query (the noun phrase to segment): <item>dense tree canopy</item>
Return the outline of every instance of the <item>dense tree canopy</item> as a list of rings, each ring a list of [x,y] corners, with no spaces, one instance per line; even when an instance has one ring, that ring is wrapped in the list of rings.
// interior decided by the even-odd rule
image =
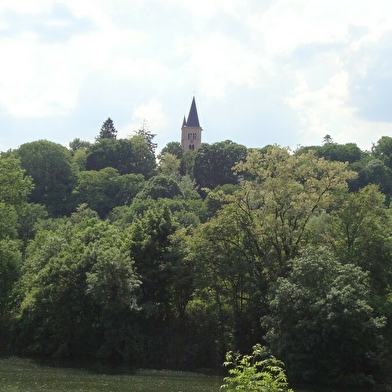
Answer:
[[[361,269],[351,264],[342,264],[335,260],[325,248],[303,250],[303,254],[292,261],[292,267],[287,277],[278,279],[277,284],[273,290],[273,298],[270,303],[271,313],[263,318],[263,322],[268,332],[266,338],[271,348],[287,365],[289,377],[304,381],[321,384],[344,382],[351,384],[374,383],[370,376],[378,364],[383,345],[381,330],[385,324],[385,319],[378,316],[369,304],[367,274]]]
[[[355,143],[337,144],[329,136],[321,146],[304,146],[294,152],[278,146],[250,149],[230,141],[201,145],[197,150],[183,152],[178,142],[167,143],[157,160],[153,134],[145,129],[129,139],[117,139],[114,132],[91,143],[75,138],[69,148],[44,140],[25,144],[0,156],[0,354],[28,354],[67,358],[90,357],[123,360],[135,366],[197,369],[210,367],[220,368],[226,352],[231,350],[230,358],[242,360],[253,356],[236,356],[235,351],[248,352],[260,341],[270,353],[285,361],[289,379],[310,383],[365,384],[387,380],[392,353],[392,215],[389,207],[392,190],[391,139],[383,136],[370,151],[361,151]],[[256,371],[256,367],[244,366],[243,371]]]
[[[115,169],[121,174],[141,174],[147,179],[151,177],[156,167],[155,155],[151,152],[142,135],[138,135],[128,139],[116,139],[105,138],[99,140],[87,149],[86,166],[86,170],[100,170],[110,166]]]
[[[45,205],[49,213],[53,216],[62,216],[70,213],[74,206],[72,198],[72,190],[76,182],[76,169],[72,164],[72,157],[70,151],[62,145],[45,140],[37,141],[23,144],[15,151],[15,155],[20,159],[21,165],[26,172],[33,180],[34,188],[29,197],[30,202],[37,203]]]
[[[78,204],[86,203],[92,209],[98,213],[100,217],[104,218],[114,207],[124,205],[129,205],[134,197],[142,188],[145,181],[142,175],[130,174],[120,175],[116,169],[109,167],[97,171],[93,170],[87,171],[83,171],[78,174],[78,183],[74,191],[75,196]]]
[[[44,228],[38,232],[35,240],[29,245],[28,254],[20,289],[21,300],[20,313],[17,326],[18,330],[17,343],[22,351],[38,354],[49,354],[54,356],[85,355],[93,350],[98,355],[104,352],[111,354],[113,350],[125,357],[124,347],[131,344],[132,335],[128,334],[130,313],[135,306],[135,293],[139,286],[139,282],[134,271],[133,263],[125,247],[122,233],[107,222],[102,222],[89,210],[81,208],[79,212],[74,214],[70,219],[65,219],[55,223],[53,229],[49,230]]]
[[[238,182],[238,177],[232,170],[235,164],[245,159],[246,153],[246,147],[228,140],[216,143],[209,145],[204,143],[200,145],[196,152],[193,173],[195,179],[198,185],[202,188],[208,188],[212,189],[220,185],[227,184],[234,184]]]
[[[22,169],[20,161],[10,156],[4,155],[5,156],[0,155],[0,202],[6,203],[15,207],[19,206],[27,201],[27,199],[34,187],[32,180],[32,178],[25,175],[26,170]]]

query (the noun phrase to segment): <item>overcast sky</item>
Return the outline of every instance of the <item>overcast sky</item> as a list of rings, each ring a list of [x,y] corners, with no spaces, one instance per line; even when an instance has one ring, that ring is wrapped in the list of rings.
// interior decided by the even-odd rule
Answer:
[[[366,151],[382,136],[392,136],[392,0],[196,0],[69,0],[59,1],[37,0],[0,0],[0,152],[27,142],[44,138],[65,145],[75,137],[93,142],[104,121],[111,116],[121,138],[129,136],[146,121],[161,150],[168,142],[179,141],[183,116],[188,114],[193,95],[195,95],[204,142],[211,143],[228,139],[250,147],[261,147],[270,144],[293,147],[320,144],[327,133],[338,143],[353,142]]]

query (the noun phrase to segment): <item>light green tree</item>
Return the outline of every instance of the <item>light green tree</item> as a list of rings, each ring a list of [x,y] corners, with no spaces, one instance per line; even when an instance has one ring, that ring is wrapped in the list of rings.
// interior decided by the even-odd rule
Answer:
[[[180,179],[180,170],[181,160],[174,155],[170,153],[165,153],[160,160],[160,163],[159,168],[163,175],[171,177],[177,181],[181,180]]]
[[[228,367],[229,376],[224,379],[224,383],[221,387],[221,391],[226,392],[247,392],[251,391],[266,392],[293,392],[293,390],[288,388],[288,383],[286,375],[283,369],[283,362],[279,361],[273,355],[266,358],[266,349],[257,343],[253,348],[253,353],[249,355],[243,355],[230,352],[226,353],[226,360],[223,365]]]
[[[26,175],[26,171],[21,166],[20,160],[8,155],[0,155],[0,202],[3,202],[14,207],[19,207],[26,202],[29,195],[34,187],[31,177]]]
[[[34,240],[30,242],[24,267],[24,274],[18,287],[20,305],[15,326],[15,347],[26,353],[59,357],[84,356],[108,357],[115,355],[127,359],[132,356],[134,340],[132,317],[136,307],[136,293],[140,284],[133,267],[133,262],[125,245],[125,240],[123,231],[113,226],[107,221],[100,221],[96,213],[82,206],[71,217],[53,221],[43,222]]]

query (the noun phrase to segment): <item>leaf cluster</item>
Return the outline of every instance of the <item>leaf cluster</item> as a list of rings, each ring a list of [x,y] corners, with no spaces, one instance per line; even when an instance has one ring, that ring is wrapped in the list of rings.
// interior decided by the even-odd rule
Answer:
[[[283,363],[272,356],[265,359],[260,359],[266,356],[266,349],[257,343],[253,348],[253,353],[249,355],[242,355],[229,352],[226,355],[226,360],[223,365],[229,368],[229,376],[224,379],[224,383],[221,387],[221,391],[229,392],[242,391],[277,392],[293,392],[293,390],[288,388],[287,378],[283,369]]]

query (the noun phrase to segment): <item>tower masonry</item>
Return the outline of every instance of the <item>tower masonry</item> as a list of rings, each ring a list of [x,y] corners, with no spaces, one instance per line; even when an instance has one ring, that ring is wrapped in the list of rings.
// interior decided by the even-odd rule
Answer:
[[[181,146],[184,151],[191,150],[196,150],[201,143],[201,137],[202,129],[200,126],[195,100],[195,97],[193,97],[191,106],[189,114],[187,120],[186,120],[184,115],[183,123],[181,130]]]

